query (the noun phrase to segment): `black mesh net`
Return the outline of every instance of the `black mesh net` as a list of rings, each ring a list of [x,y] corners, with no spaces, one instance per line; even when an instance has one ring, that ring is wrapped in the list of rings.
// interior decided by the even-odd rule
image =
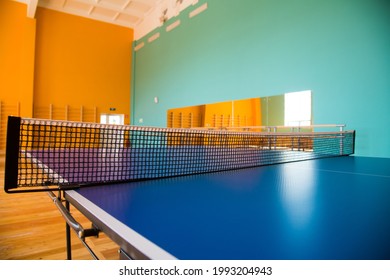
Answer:
[[[17,163],[12,166],[6,166],[6,173],[16,172],[14,185],[9,188],[56,185],[62,186],[71,185],[98,184],[169,177],[220,171],[335,156],[350,155],[354,150],[354,131],[273,133],[275,132],[226,131],[138,127],[30,119],[21,119],[15,124],[9,123],[8,134],[15,134],[16,143],[7,143],[7,154],[10,149],[18,149],[9,153],[17,156]]]

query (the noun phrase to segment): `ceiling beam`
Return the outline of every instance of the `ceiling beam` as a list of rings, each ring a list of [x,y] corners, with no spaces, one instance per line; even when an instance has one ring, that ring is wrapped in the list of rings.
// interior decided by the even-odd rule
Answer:
[[[28,0],[27,3],[27,17],[31,18],[35,18],[36,11],[38,4],[38,0]]]

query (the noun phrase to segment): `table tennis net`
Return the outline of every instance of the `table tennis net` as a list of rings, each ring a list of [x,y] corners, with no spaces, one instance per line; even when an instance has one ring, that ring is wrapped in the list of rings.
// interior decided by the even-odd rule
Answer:
[[[354,131],[277,133],[271,132],[229,131],[139,127],[76,122],[29,119],[10,117],[8,122],[5,182],[6,192],[18,188],[33,189],[33,187],[52,186],[63,187],[122,182],[170,177],[230,170],[296,161],[354,154]]]

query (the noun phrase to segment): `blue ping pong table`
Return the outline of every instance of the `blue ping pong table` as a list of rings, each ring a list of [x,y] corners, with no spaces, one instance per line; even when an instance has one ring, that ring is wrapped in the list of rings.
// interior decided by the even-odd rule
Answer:
[[[213,173],[109,185],[88,187],[65,191],[64,198],[87,217],[98,228],[119,245],[122,258],[145,259],[212,259],[323,260],[362,259],[367,260],[390,259],[390,158],[374,158],[351,156],[346,156],[288,163]]]

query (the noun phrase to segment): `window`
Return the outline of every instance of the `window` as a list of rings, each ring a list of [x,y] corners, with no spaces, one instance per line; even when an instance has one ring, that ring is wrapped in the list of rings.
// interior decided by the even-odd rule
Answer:
[[[311,91],[303,91],[299,92],[285,93],[285,119],[284,126],[307,126],[311,125],[311,113],[312,111]]]

